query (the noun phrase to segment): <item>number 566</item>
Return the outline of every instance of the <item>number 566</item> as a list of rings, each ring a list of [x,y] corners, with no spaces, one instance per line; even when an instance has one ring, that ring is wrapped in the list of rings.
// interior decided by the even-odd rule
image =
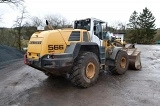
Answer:
[[[48,45],[48,50],[63,50],[64,49],[63,45]]]

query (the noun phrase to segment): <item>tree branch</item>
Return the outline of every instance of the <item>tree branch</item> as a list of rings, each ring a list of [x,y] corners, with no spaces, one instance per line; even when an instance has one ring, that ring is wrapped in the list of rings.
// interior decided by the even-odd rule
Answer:
[[[0,0],[0,3],[4,3],[9,4],[9,3],[13,4],[18,7],[19,5],[23,5],[24,0]]]

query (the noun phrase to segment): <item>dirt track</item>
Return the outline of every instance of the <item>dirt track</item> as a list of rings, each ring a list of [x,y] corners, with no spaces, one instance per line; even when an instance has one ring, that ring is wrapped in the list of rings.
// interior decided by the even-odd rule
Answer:
[[[141,50],[141,59],[143,67],[141,71],[136,71],[128,70],[125,75],[118,76],[114,76],[107,73],[101,73],[99,78],[96,84],[92,87],[86,89],[82,89],[75,87],[71,84],[69,80],[63,78],[57,79],[50,79],[41,72],[37,70],[27,66],[23,64],[23,61],[18,61],[11,64],[6,67],[7,68],[0,69],[0,106],[9,106],[7,105],[14,106],[159,106],[160,100],[160,45],[137,45],[136,47]]]

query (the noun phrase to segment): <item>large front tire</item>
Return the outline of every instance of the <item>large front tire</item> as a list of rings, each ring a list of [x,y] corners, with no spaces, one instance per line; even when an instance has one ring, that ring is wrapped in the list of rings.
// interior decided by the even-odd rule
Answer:
[[[70,79],[73,84],[80,87],[86,88],[92,86],[97,81],[99,74],[99,61],[97,55],[91,52],[85,52],[83,53],[75,60],[74,65],[70,74]]]
[[[129,65],[129,59],[128,55],[125,51],[121,50],[120,50],[117,55],[115,59],[115,61],[114,66],[109,66],[109,69],[112,74],[116,74],[120,75],[124,74],[127,70]]]

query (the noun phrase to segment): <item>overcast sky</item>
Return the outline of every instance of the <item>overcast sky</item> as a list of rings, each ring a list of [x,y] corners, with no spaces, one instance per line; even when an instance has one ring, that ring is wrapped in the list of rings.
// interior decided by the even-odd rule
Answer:
[[[43,17],[44,15],[53,14],[59,14],[65,17],[69,20],[72,21],[76,19],[86,18],[91,17],[97,18],[105,21],[108,22],[109,25],[113,25],[119,22],[128,23],[129,18],[130,16],[133,12],[135,10],[139,13],[146,7],[152,12],[156,19],[156,27],[159,28],[160,26],[160,6],[158,0],[25,0],[25,4],[27,8],[26,8],[30,15],[31,16],[36,16]],[[2,14],[2,18],[3,18],[2,22],[0,22],[0,26],[10,27],[12,26],[14,21],[18,15],[19,13],[17,9],[15,8],[11,8],[10,6],[1,3],[0,6],[0,14]]]

